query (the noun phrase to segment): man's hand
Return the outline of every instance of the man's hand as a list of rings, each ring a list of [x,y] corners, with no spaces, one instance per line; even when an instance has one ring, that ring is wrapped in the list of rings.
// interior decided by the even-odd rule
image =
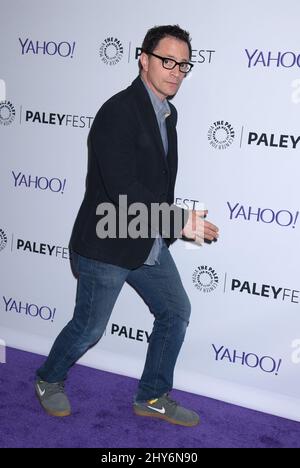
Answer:
[[[204,218],[208,212],[207,210],[202,211],[200,210],[190,210],[188,220],[181,233],[185,237],[190,240],[194,240],[196,244],[203,246],[204,240],[212,241],[217,239],[219,235],[218,232],[218,228],[213,224],[209,222],[204,220]]]

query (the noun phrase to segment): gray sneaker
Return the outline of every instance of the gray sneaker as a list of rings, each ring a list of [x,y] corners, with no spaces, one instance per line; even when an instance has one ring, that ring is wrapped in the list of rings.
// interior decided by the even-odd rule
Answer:
[[[64,391],[64,382],[51,383],[38,379],[36,379],[35,386],[36,394],[41,404],[44,409],[49,415],[61,417],[71,415],[71,407],[68,399]]]
[[[135,402],[133,407],[135,414],[141,416],[145,416],[163,419],[173,424],[185,426],[196,426],[199,422],[199,418],[198,414],[181,406],[175,401],[170,398],[167,393],[159,398],[151,400],[144,402]]]

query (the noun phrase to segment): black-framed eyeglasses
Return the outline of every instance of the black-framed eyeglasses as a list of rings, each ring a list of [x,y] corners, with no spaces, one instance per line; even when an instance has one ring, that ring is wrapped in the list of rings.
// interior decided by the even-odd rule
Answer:
[[[160,59],[162,62],[162,66],[166,69],[170,70],[174,69],[177,65],[179,66],[179,70],[183,73],[189,73],[194,65],[192,63],[186,62],[178,62],[175,60],[167,57],[163,57],[151,52],[143,51],[144,52],[149,55],[151,55],[155,57]]]

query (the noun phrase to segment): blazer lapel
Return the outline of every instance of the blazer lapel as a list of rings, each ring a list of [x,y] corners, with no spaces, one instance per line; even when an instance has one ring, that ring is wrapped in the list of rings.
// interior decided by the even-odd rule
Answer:
[[[168,149],[167,160],[168,166],[171,170],[172,167],[177,164],[177,158],[176,137],[177,139],[176,133],[176,129],[172,121],[172,117],[170,115],[166,120],[166,124],[168,140]]]
[[[168,169],[167,159],[164,148],[161,136],[159,127],[154,109],[147,91],[140,77],[137,77],[132,84],[139,94],[139,99],[138,104],[140,105],[141,111],[145,116],[148,122],[149,127],[147,128],[151,133],[153,137],[153,140],[155,143],[160,156],[163,160],[166,167]],[[169,140],[169,133],[167,125],[167,130],[168,138]],[[170,144],[170,141],[167,142]],[[168,121],[168,117],[166,121]]]

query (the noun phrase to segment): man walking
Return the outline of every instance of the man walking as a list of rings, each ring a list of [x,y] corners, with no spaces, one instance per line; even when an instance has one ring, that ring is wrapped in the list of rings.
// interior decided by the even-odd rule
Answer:
[[[190,303],[168,247],[177,237],[185,237],[201,244],[206,239],[212,241],[218,238],[218,228],[204,219],[207,212],[184,210],[174,205],[174,191],[177,169],[177,137],[176,133],[177,111],[168,99],[176,94],[184,78],[193,66],[190,62],[192,52],[189,34],[178,26],[158,26],[148,31],[143,42],[139,65],[140,74],[129,87],[109,99],[97,113],[88,138],[89,157],[85,196],[76,219],[71,239],[72,262],[78,281],[75,311],[72,319],[59,334],[44,365],[37,372],[36,393],[44,409],[52,416],[65,416],[71,413],[70,403],[64,391],[64,383],[69,369],[84,353],[100,339],[105,329],[118,296],[125,282],[132,286],[145,301],[154,317],[154,324],[149,343],[144,369],[133,405],[136,415],[160,418],[184,426],[193,426],[199,423],[199,416],[194,412],[181,406],[170,398],[169,393],[172,389],[175,364],[188,326],[190,314]],[[150,216],[139,219],[147,228],[149,236],[132,236],[120,234],[120,227],[123,222],[124,211],[120,202],[120,196],[125,196],[129,207],[141,202],[150,213],[152,206],[164,203],[171,209],[168,221],[153,222]],[[116,215],[116,229],[105,236],[99,234],[99,221],[104,220],[104,210],[100,209],[108,204],[113,205]],[[132,211],[126,223],[133,220]]]

